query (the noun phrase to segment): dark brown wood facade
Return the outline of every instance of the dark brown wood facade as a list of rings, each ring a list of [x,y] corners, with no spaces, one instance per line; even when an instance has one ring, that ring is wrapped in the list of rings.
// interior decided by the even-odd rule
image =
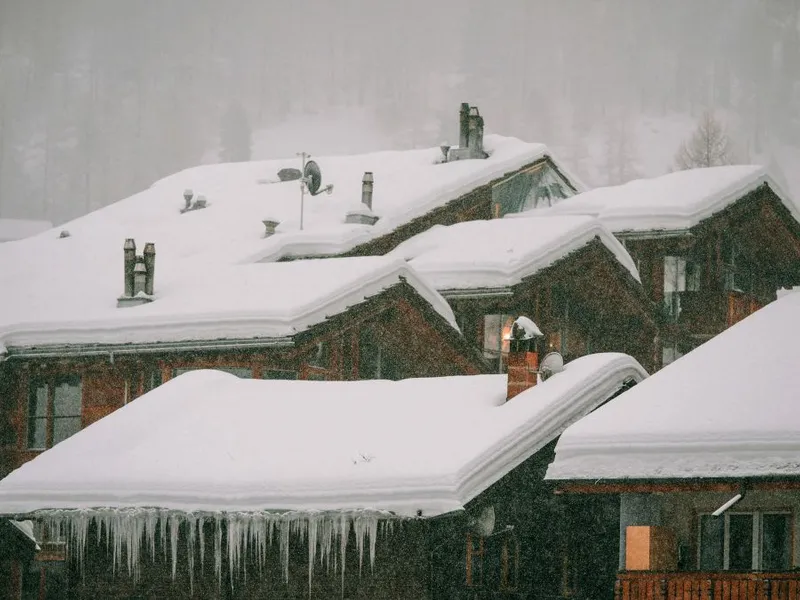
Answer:
[[[58,423],[69,424],[53,401],[34,397],[39,389],[50,390],[67,380],[79,386],[80,402],[74,417],[82,429],[185,370],[208,368],[228,370],[240,376],[251,378],[326,380],[389,379],[477,374],[488,371],[485,362],[478,352],[408,284],[403,282],[296,336],[288,347],[192,351],[190,344],[182,351],[159,352],[157,344],[143,353],[121,346],[109,346],[102,353],[95,348],[83,356],[79,350],[56,357],[15,356],[13,349],[9,358],[0,365],[0,441],[0,477],[31,459],[58,439]],[[36,444],[31,444],[35,423],[35,411],[40,409],[41,435]]]
[[[644,294],[642,287],[597,238],[587,245],[507,290],[496,293],[452,294],[444,291],[454,309],[461,328],[468,340],[480,348],[484,347],[486,315],[528,316],[536,322],[545,337],[541,344],[540,352],[559,351],[567,361],[590,353],[601,352],[623,352],[632,355],[648,370],[654,366],[653,345],[658,333],[656,307]]]
[[[776,290],[800,284],[800,226],[770,188],[764,185],[744,196],[727,208],[687,231],[669,232],[622,233],[618,235],[637,264],[645,291],[651,300],[659,307],[660,348],[656,349],[656,368],[662,367],[663,348],[676,357],[689,351],[776,298]]]

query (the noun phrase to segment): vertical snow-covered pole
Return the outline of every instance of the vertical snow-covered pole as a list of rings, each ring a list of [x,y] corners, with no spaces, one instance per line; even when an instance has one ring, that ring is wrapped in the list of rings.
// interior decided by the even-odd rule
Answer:
[[[300,214],[300,229],[302,232],[304,225],[304,197],[307,183],[306,180],[305,167],[306,169],[306,160],[311,156],[305,152],[301,152],[301,153],[296,154],[301,157],[302,163],[301,172],[302,172],[300,189],[301,191]]]

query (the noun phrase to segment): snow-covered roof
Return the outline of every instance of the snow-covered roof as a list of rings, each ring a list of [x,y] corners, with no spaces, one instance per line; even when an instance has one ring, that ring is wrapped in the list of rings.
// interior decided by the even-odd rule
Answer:
[[[589,214],[600,218],[608,228],[616,233],[629,231],[636,232],[655,230],[682,230],[690,228],[725,208],[748,193],[765,184],[778,196],[796,220],[800,222],[800,209],[771,178],[764,167],[752,165],[702,168],[680,171],[657,177],[632,181],[621,185],[594,189],[561,201],[552,208],[541,209],[544,214]]]
[[[0,301],[0,345],[12,348],[89,344],[135,344],[228,339],[285,338],[323,321],[404,280],[456,329],[454,317],[448,303],[403,260],[385,257],[340,258],[261,264],[204,267],[179,256],[158,256],[155,269],[156,297],[150,304],[118,309],[116,303],[123,276],[121,251],[117,251],[104,281],[93,281],[90,274],[71,267],[60,253],[52,251],[45,255],[32,255],[31,260],[7,265],[10,270],[2,275],[18,283],[14,293],[5,293]],[[36,269],[52,272],[54,278],[49,281],[41,277]],[[70,245],[72,237],[57,242]]]
[[[571,427],[561,437],[556,449],[556,457],[546,476],[551,479],[632,479],[800,475],[800,405],[795,384],[797,368],[797,341],[800,337],[800,293],[789,293],[763,308],[681,358]]]
[[[585,246],[597,238],[631,274],[639,282],[638,272],[630,255],[612,233],[596,219],[586,216],[538,216],[538,209],[522,213],[524,218],[508,218],[465,222],[449,226],[436,226],[402,243],[390,255],[404,257],[440,291],[449,290],[506,287],[513,285]]]
[[[460,509],[471,499],[556,437],[564,428],[604,402],[629,378],[640,380],[647,375],[635,360],[624,354],[597,354],[576,359],[562,372],[505,403],[506,377],[499,375],[412,379],[400,381],[319,382],[305,381],[244,380],[217,371],[197,371],[181,375],[95,423],[33,459],[0,481],[0,514],[21,514],[43,509],[154,507],[183,511],[346,510],[370,509],[392,511],[398,514],[432,516]]]
[[[23,239],[30,237],[52,228],[52,224],[48,221],[38,220],[20,219],[0,218],[0,242],[5,242]]]

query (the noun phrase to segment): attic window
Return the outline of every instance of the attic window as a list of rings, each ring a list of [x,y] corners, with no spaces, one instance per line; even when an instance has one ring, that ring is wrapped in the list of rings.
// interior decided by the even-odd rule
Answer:
[[[565,179],[547,162],[542,162],[516,174],[494,186],[492,190],[492,212],[494,217],[498,218],[510,213],[517,213],[536,208],[553,206],[558,200],[571,197],[575,193]]]

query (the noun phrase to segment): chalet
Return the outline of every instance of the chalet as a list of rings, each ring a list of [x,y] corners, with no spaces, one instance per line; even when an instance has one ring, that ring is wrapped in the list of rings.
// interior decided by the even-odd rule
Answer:
[[[561,504],[541,479],[560,431],[647,374],[634,359],[622,354],[598,354],[579,358],[538,384],[527,369],[509,369],[509,374],[382,381],[338,382],[246,380],[215,371],[198,371],[178,376],[35,458],[0,481],[0,514],[36,519],[42,539],[61,546],[70,598],[164,597],[175,598],[351,598],[396,600],[509,598],[558,595],[562,582],[559,574],[565,560],[558,527],[584,528],[592,512]],[[521,364],[530,362],[530,339],[514,339],[513,354]],[[25,576],[47,581],[47,570],[37,567]],[[507,401],[522,382],[526,388]]]
[[[598,217],[624,244],[636,262],[645,289],[652,300],[662,306],[661,337],[661,363],[667,364],[774,299],[778,289],[800,284],[800,209],[767,174],[764,168],[756,166],[727,166],[682,171],[650,179],[634,181],[620,186],[596,189],[573,197],[545,210],[549,214],[588,214]]]
[[[484,355],[497,372],[505,372],[511,325],[515,314],[528,314],[549,333],[541,348],[560,352],[567,360],[593,352],[620,351],[631,355],[648,368],[653,367],[653,342],[657,337],[657,310],[644,292],[633,260],[623,246],[601,222],[588,216],[538,216],[541,211],[527,211],[524,218],[471,221],[445,227],[435,227],[401,244],[390,255],[403,257],[450,302],[463,333]]]
[[[461,337],[448,303],[402,260],[385,257],[365,257],[193,269],[194,261],[166,260],[157,267],[165,282],[163,287],[121,298],[122,307],[116,307],[116,282],[125,279],[122,259],[112,281],[91,281],[69,287],[63,279],[87,274],[59,274],[60,258],[67,260],[80,252],[72,252],[66,257],[45,254],[37,258],[57,263],[28,283],[31,296],[21,296],[22,304],[9,305],[0,328],[0,389],[4,418],[2,454],[5,473],[163,382],[187,370],[214,367],[247,378],[333,380],[418,377],[482,373],[487,369],[481,355]],[[37,284],[64,290],[62,294],[49,294]],[[144,302],[138,306],[125,306],[123,302]],[[51,242],[69,243],[74,237]]]
[[[52,224],[48,221],[24,219],[20,219],[0,218],[0,243],[13,241],[27,238],[39,234],[52,228]]]
[[[563,492],[619,498],[619,547],[607,547],[606,561],[619,567],[615,596],[619,600],[726,600],[739,598],[797,600],[800,596],[800,412],[794,380],[796,372],[796,342],[800,333],[800,292],[781,297],[567,429],[558,442],[554,461],[547,470],[547,479],[555,481]],[[587,531],[576,543],[597,544],[596,536]]]

